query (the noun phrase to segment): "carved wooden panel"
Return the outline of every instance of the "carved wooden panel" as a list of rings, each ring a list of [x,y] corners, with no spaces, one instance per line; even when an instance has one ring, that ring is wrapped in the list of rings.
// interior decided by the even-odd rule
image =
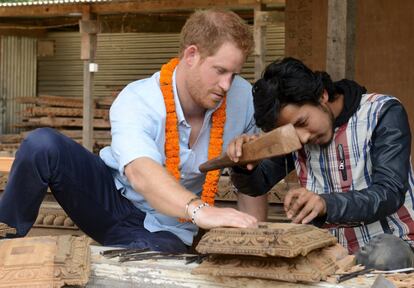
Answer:
[[[293,258],[269,257],[244,256],[220,255],[210,255],[207,260],[204,260],[202,264],[192,270],[192,274],[204,274],[216,276],[222,276],[245,277],[279,280],[291,282],[303,281],[304,282],[317,282],[325,279],[330,275],[334,273],[336,269],[335,262],[329,257],[321,253],[318,249],[305,256],[300,256]]]
[[[259,224],[259,228],[215,228],[206,233],[202,238],[196,248],[199,253],[206,254],[222,254],[241,255],[270,256],[293,257],[300,255],[306,255],[311,251],[320,248],[332,245],[337,243],[337,239],[326,230],[317,228],[311,225],[286,223],[272,223],[264,222]]]
[[[0,287],[61,287],[64,285],[85,285],[88,280],[90,272],[90,259],[89,240],[85,237],[75,237],[67,235],[63,236],[55,236],[33,237],[21,238],[6,240],[0,242]]]

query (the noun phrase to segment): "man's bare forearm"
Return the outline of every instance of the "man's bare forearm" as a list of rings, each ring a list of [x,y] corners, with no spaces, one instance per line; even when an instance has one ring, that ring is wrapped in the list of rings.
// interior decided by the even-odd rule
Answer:
[[[162,166],[150,158],[143,157],[135,160],[128,164],[125,168],[125,173],[135,191],[139,191],[154,209],[166,215],[174,217],[188,217],[185,213],[185,206],[190,199],[194,197],[194,194],[182,187],[176,179]]]

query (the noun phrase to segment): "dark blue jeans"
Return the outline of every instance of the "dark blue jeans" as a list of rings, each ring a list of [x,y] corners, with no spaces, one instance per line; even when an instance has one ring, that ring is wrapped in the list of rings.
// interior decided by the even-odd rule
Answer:
[[[138,209],[127,199],[123,197],[115,187],[111,171],[98,156],[90,152],[71,139],[50,128],[40,128],[30,133],[22,143],[16,155],[3,196],[0,200],[0,221],[17,229],[17,236],[25,236],[35,222],[42,201],[49,186],[57,201],[69,216],[80,229],[92,238],[103,245],[133,248],[147,248],[158,251],[175,252],[186,252],[188,247],[175,235],[166,231],[152,233],[146,230],[143,225],[145,214]]]

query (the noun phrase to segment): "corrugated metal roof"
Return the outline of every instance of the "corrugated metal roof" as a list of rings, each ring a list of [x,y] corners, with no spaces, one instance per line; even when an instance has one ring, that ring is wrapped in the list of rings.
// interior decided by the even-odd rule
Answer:
[[[0,3],[0,7],[8,7],[21,6],[42,5],[49,5],[66,4],[87,3],[106,2],[110,2],[114,0],[45,0],[43,1],[33,1],[13,2],[2,2]]]

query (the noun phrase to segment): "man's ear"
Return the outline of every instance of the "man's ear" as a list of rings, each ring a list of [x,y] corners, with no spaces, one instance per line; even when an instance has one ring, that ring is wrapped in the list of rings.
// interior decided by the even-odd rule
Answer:
[[[196,45],[191,45],[186,48],[185,49],[183,54],[182,61],[184,61],[188,64],[186,65],[192,66],[196,64],[199,61],[200,55],[198,48]]]
[[[324,89],[321,97],[319,101],[321,105],[322,104],[326,104],[329,100],[329,95],[326,89]]]

